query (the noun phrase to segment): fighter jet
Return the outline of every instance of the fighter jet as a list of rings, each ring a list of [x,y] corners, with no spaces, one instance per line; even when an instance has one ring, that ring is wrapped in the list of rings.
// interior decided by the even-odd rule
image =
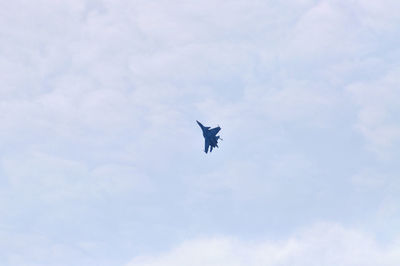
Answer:
[[[202,130],[205,141],[204,152],[207,153],[210,146],[210,152],[212,152],[213,148],[218,147],[218,140],[221,139],[220,136],[217,136],[218,132],[222,129],[219,126],[215,128],[210,129],[210,127],[206,127],[202,125],[199,121],[196,120],[196,121]]]

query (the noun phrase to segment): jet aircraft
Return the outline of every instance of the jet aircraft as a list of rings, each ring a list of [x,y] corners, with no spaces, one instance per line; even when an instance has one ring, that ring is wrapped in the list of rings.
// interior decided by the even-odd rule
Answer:
[[[221,139],[220,136],[217,136],[218,132],[222,129],[219,126],[215,128],[210,129],[210,127],[206,127],[202,125],[199,121],[196,120],[196,121],[202,130],[205,141],[204,152],[207,154],[210,146],[210,152],[212,152],[213,148],[218,147],[218,140]]]

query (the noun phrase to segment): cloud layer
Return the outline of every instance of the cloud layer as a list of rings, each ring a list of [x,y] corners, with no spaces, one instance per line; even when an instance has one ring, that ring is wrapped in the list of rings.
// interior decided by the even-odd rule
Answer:
[[[381,245],[369,235],[359,231],[344,228],[334,224],[319,224],[302,231],[287,239],[279,241],[257,242],[246,242],[224,237],[205,238],[187,241],[168,252],[152,257],[137,257],[126,266],[146,266],[199,265],[222,266],[229,265],[240,266],[244,265],[253,266],[263,265],[267,266],[288,265],[311,266],[324,265],[328,266],[339,265],[349,266],[364,265],[397,265],[400,261],[400,246],[398,242],[388,245]]]
[[[400,2],[394,0],[374,1],[359,0],[345,1],[306,0],[276,1],[166,1],[118,0],[26,1],[0,2],[0,236],[0,265],[120,265],[141,254],[151,254],[149,258],[134,260],[135,265],[167,265],[181,260],[190,265],[187,253],[203,262],[256,265],[260,261],[266,265],[291,264],[298,259],[299,265],[328,264],[334,261],[343,265],[392,265],[398,261],[396,244],[385,246],[378,241],[395,241],[399,234],[396,226],[400,223],[398,165],[400,133],[399,112],[399,66]],[[202,152],[203,141],[195,119],[211,126],[220,124],[224,141],[220,149],[206,158]],[[328,225],[310,227],[318,221],[328,221]],[[299,232],[300,228],[312,228],[288,238],[291,232]],[[174,246],[178,248],[165,255],[158,255]],[[254,245],[253,239],[266,240]]]

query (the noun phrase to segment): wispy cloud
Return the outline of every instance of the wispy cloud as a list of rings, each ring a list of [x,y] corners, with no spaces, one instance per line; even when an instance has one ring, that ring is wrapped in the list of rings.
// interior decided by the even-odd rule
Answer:
[[[344,265],[348,266],[365,265],[396,265],[400,262],[398,242],[387,245],[381,244],[369,235],[361,231],[342,227],[334,224],[319,224],[306,229],[282,241],[241,241],[233,238],[225,237],[204,238],[186,241],[168,252],[154,256],[144,257],[137,257],[126,265],[133,266],[181,265],[185,264],[196,265],[233,265],[237,266],[246,265],[252,266],[259,265],[273,266],[278,265]]]

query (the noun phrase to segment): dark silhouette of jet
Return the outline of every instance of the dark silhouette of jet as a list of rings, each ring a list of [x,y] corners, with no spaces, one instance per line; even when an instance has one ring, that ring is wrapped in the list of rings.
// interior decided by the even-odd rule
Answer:
[[[210,152],[212,152],[213,148],[218,147],[218,140],[221,139],[220,136],[217,136],[218,132],[222,129],[219,126],[215,128],[210,129],[210,127],[206,127],[202,125],[199,121],[196,120],[196,121],[202,130],[205,141],[204,152],[207,153],[210,146]]]

